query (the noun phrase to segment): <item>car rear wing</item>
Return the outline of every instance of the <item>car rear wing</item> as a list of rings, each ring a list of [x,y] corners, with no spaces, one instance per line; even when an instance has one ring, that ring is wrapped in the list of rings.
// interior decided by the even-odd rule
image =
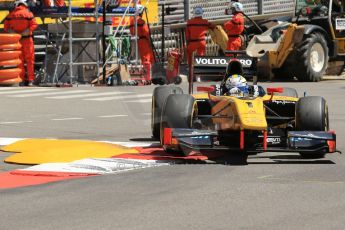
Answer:
[[[240,52],[233,57],[229,56],[194,56],[194,75],[215,76],[224,76],[226,69],[227,65],[231,59],[236,58],[241,62],[244,72],[245,77],[250,78],[256,75],[257,58],[250,57],[246,53]]]
[[[241,63],[243,68],[245,79],[252,78],[256,76],[257,70],[257,58],[248,56],[245,51],[228,51],[225,53],[233,56],[194,56],[193,61],[194,59],[193,65],[189,74],[190,79],[195,79],[196,76],[199,76],[208,80],[215,81],[220,81],[224,77],[226,70],[228,64],[230,60],[234,58],[238,59]],[[189,80],[190,84],[190,93],[192,93],[192,82],[193,81]]]

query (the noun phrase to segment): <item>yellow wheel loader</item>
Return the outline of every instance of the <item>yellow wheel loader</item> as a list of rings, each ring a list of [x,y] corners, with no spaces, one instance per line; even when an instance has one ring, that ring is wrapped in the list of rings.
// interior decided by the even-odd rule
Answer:
[[[284,22],[270,28],[262,34],[254,36],[250,41],[247,47],[247,55],[258,58],[258,76],[262,77],[286,79],[296,77],[299,81],[306,82],[316,82],[321,80],[328,67],[338,61],[344,61],[345,53],[345,1],[331,0],[296,0],[296,14],[290,22]],[[339,71],[344,70],[342,65]]]

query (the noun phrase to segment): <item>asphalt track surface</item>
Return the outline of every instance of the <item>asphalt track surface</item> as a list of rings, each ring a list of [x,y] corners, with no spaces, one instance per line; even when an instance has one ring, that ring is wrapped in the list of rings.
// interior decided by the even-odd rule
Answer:
[[[79,179],[22,188],[0,190],[0,229],[139,229],[344,229],[345,219],[345,163],[344,156],[339,154],[327,155],[325,159],[313,160],[301,159],[297,154],[271,153],[250,157],[248,166],[232,166],[219,162],[212,162],[166,166],[137,170],[123,173]],[[103,88],[77,87],[70,89],[57,89],[62,91],[77,90],[94,90],[98,93],[119,91],[124,92],[133,92],[139,96],[134,100],[126,98],[106,101],[83,100],[83,98],[55,99],[38,96],[12,97],[7,94],[1,95],[0,131],[1,137],[24,137],[150,142],[150,108],[151,104],[145,95],[152,93],[153,85],[143,87],[121,87]],[[331,128],[337,132],[337,148],[345,153],[345,81],[333,80],[319,83],[264,83],[263,86],[286,86],[296,88],[301,96],[306,90],[308,95],[322,95],[328,101]],[[24,167],[0,163],[0,172]],[[0,153],[0,159],[6,155]],[[185,83],[182,88],[187,89]],[[93,98],[97,96],[87,96]]]

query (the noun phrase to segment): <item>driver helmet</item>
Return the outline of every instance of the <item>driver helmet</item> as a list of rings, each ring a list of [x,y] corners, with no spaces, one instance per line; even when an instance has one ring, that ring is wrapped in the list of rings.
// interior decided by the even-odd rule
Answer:
[[[243,12],[243,5],[241,3],[237,2],[231,2],[230,5],[230,9],[234,12]]]
[[[25,0],[17,0],[14,2],[15,6],[16,7],[22,4],[23,5],[28,6],[27,1]]]
[[[237,74],[235,74],[228,77],[225,83],[225,87],[226,87],[230,96],[235,96],[242,97],[248,94],[248,87],[246,79],[242,76]]]
[[[202,17],[204,12],[203,8],[199,6],[198,6],[194,8],[193,11],[194,17]]]
[[[226,70],[226,76],[230,76],[236,74],[240,75],[244,75],[243,72],[243,68],[241,63],[238,59],[234,58],[235,59],[231,59],[228,64]]]

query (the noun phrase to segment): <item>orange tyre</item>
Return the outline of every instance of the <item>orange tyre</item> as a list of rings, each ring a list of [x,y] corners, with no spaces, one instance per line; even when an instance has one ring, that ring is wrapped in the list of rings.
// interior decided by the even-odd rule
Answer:
[[[19,65],[20,63],[21,65],[21,60],[19,59],[14,59],[12,60],[0,61],[0,69],[1,67],[5,67],[14,66],[15,67]]]
[[[21,69],[19,68],[13,68],[9,69],[0,69],[0,84],[3,80],[4,81],[17,78],[19,77],[21,73]]]
[[[14,78],[7,80],[1,81],[0,79],[0,85],[11,85],[16,84],[22,82],[21,78],[19,77],[15,78]]]
[[[21,53],[21,51],[0,51],[0,62],[9,60],[18,59]]]
[[[7,44],[9,44],[18,43],[21,37],[21,35],[19,34],[11,34],[1,33],[0,36],[0,45]]]
[[[19,50],[21,49],[21,45],[18,41],[18,43],[10,44],[6,44],[0,45],[0,51],[6,51],[15,50]]]

